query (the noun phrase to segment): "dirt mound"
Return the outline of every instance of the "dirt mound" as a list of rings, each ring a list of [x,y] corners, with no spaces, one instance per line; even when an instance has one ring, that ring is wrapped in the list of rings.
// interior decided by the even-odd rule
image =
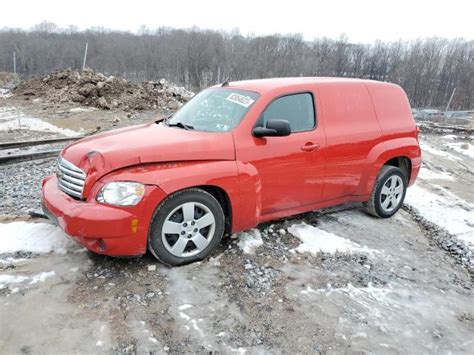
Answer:
[[[105,109],[120,108],[126,111],[134,111],[154,109],[175,110],[191,98],[194,94],[182,87],[176,86],[163,79],[157,82],[150,81],[139,84],[132,83],[123,78],[107,76],[89,69],[82,71],[69,69],[55,71],[44,77],[30,79],[21,82],[14,91],[15,95],[29,99],[30,97],[41,98],[53,103],[74,102],[83,105]]]
[[[18,77],[16,74],[8,72],[0,72],[0,88],[5,88],[3,89],[11,88],[15,85],[13,84],[18,81]]]

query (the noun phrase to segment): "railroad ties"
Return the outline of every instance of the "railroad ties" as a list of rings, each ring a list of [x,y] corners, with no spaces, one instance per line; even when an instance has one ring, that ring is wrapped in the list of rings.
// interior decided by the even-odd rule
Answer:
[[[35,146],[44,146],[77,140],[85,137],[79,136],[77,137],[68,137],[29,141],[11,142],[0,143],[0,165],[7,164],[46,158],[57,156],[62,149],[48,149],[31,152],[11,151],[21,148],[27,148]]]

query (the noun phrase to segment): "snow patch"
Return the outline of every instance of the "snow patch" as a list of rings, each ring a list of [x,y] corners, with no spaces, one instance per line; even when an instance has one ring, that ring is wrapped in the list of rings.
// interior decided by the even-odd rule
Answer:
[[[427,152],[433,155],[444,157],[451,160],[456,161],[461,161],[462,159],[451,154],[447,152],[433,147],[422,141],[421,140],[420,145],[422,152]]]
[[[442,138],[450,140],[454,140],[457,139],[457,136],[453,134],[450,134],[442,136]]]
[[[464,143],[460,142],[461,143],[454,143],[444,144],[448,147],[454,150],[459,153],[471,157],[469,158],[474,158],[474,145],[468,143]]]
[[[193,319],[191,319],[190,322],[193,327],[193,329],[197,331],[200,335],[202,337],[204,337],[204,333],[200,327],[199,329],[198,323],[200,323],[204,320],[202,319],[197,319],[199,320]]]
[[[300,253],[308,252],[314,255],[320,252],[324,252],[333,254],[337,252],[346,253],[360,252],[364,253],[373,254],[377,252],[364,246],[363,248],[358,244],[353,242],[348,239],[340,237],[336,235],[310,225],[304,223],[295,224],[289,227],[287,231],[303,242],[295,250]]]
[[[69,109],[69,112],[73,113],[77,113],[86,112],[96,111],[97,109],[93,107],[76,107],[78,108],[73,108]]]
[[[441,171],[436,171],[436,172],[431,170],[425,166],[422,166],[418,175],[418,178],[426,180],[443,180],[454,181],[455,179],[452,175],[447,172]]]
[[[9,284],[18,284],[23,283],[28,280],[29,280],[29,278],[25,276],[19,276],[3,274],[4,275],[0,275],[0,289],[4,287]]]
[[[59,133],[64,135],[70,137],[78,136],[79,134],[73,130],[60,128],[47,122],[41,120],[36,118],[23,117],[15,120],[0,123],[0,130],[6,131],[8,130],[23,129],[27,129],[35,131],[42,131],[46,132]]]
[[[179,312],[180,311],[183,311],[187,309],[192,308],[193,306],[189,304],[184,304],[178,307]]]
[[[17,258],[17,259],[12,257],[8,257],[4,259],[0,259],[0,265],[5,266],[15,265],[19,263],[23,262],[28,259],[21,258]]]
[[[48,272],[43,272],[39,274],[32,277],[25,276],[19,275],[10,275],[6,274],[0,275],[0,289],[8,285],[21,284],[28,282],[30,285],[40,283],[38,282],[43,282],[47,279],[56,275],[54,271]]]
[[[56,226],[46,223],[30,223],[22,221],[20,222],[15,222],[0,224],[0,254],[14,253],[20,251],[38,253],[46,253],[53,252],[65,254],[68,246],[73,245],[73,242]]]
[[[191,319],[191,317],[183,312],[179,312],[180,317],[188,321],[192,320]]]
[[[79,133],[69,129],[64,129],[37,118],[29,117],[24,114],[16,108],[6,107],[0,107],[0,131],[4,131],[20,129],[29,129],[29,130],[46,132],[57,133],[61,134],[65,136],[72,137],[80,135],[80,131]]]
[[[242,355],[246,354],[247,350],[244,348],[240,347],[238,348],[230,348],[230,352],[233,353],[242,354]]]
[[[257,248],[264,244],[263,242],[260,231],[256,229],[252,229],[251,231],[238,233],[235,238],[239,240],[237,244],[243,251],[244,253],[249,254],[253,254]]]
[[[7,98],[12,96],[12,95],[9,89],[1,88],[0,89],[0,98]]]
[[[431,222],[445,229],[450,233],[470,244],[474,247],[474,208],[466,202],[449,193],[447,198],[438,194],[434,193],[422,187],[418,184],[415,185],[408,189],[405,199],[405,203],[417,209],[422,216]]]
[[[333,288],[331,284],[327,284],[327,288],[314,290],[308,285],[305,290],[299,292],[304,295],[318,294],[331,295],[335,293],[339,293],[346,294],[355,298],[365,297],[374,300],[382,302],[386,299],[387,295],[393,291],[389,283],[388,288],[383,288],[375,287],[370,283],[368,283],[367,287],[354,287],[351,283],[347,283],[347,287]]]
[[[49,272],[43,272],[33,277],[30,283],[31,284],[35,284],[40,282],[44,282],[47,279],[56,275],[55,271],[51,271]]]

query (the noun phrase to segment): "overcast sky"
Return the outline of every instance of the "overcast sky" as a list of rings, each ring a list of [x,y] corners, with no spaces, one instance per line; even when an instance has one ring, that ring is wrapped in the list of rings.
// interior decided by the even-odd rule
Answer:
[[[136,0],[123,1],[95,0],[58,1],[50,0],[30,0],[16,1],[0,0],[0,27],[29,28],[33,25],[43,21],[53,22],[64,28],[72,24],[82,29],[95,26],[136,32],[142,24],[152,29],[162,26],[185,28],[196,26],[203,28],[229,30],[238,27],[243,35],[251,34],[300,33],[308,40],[318,37],[336,38],[344,32],[351,42],[361,42],[370,43],[377,39],[387,40],[410,39],[435,36],[449,38],[460,37],[474,39],[474,1],[470,0],[429,1],[421,0],[397,0],[393,1],[373,0],[327,0],[323,1],[281,0],[266,1],[250,0],[196,0],[192,1],[180,0],[152,1]]]

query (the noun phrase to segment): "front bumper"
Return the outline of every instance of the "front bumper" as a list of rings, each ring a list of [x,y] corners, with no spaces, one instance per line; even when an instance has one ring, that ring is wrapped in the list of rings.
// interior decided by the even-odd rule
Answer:
[[[145,195],[137,206],[112,206],[91,201],[79,201],[62,192],[58,187],[56,176],[50,176],[43,181],[42,198],[42,204],[45,214],[67,234],[88,249],[96,253],[114,256],[125,256],[140,255],[146,253],[148,233],[150,222],[156,207],[166,195],[163,191],[156,186],[146,186]]]

